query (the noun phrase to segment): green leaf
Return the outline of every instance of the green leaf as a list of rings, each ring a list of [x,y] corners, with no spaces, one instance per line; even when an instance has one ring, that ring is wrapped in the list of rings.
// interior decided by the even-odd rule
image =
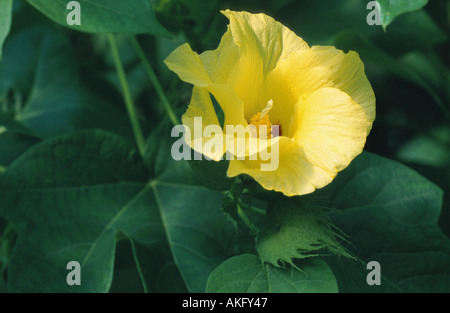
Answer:
[[[39,139],[10,131],[0,134],[0,147],[2,147],[0,150],[0,166],[8,166],[12,162],[20,155],[33,145],[39,142]]]
[[[0,149],[0,166],[2,165],[6,166],[10,164],[16,158],[30,147],[38,142],[39,142],[40,138],[37,138],[34,133],[19,123],[9,118],[2,118],[0,115],[0,147],[7,147],[7,149]]]
[[[381,13],[381,22],[384,29],[398,16],[405,13],[415,11],[420,9],[425,6],[428,2],[428,0],[377,0],[380,5]]]
[[[181,161],[174,167],[161,171],[160,175],[148,180],[147,171],[131,143],[119,136],[102,131],[82,131],[47,140],[34,146],[10,165],[0,177],[0,214],[14,224],[18,232],[18,238],[8,271],[8,290],[15,292],[108,292],[112,280],[116,239],[117,233],[124,233],[131,243],[136,263],[146,291],[167,291],[167,280],[175,281],[173,288],[199,292],[205,290],[207,278],[212,270],[235,252],[237,246],[235,233],[220,210],[222,195],[192,184],[192,175],[187,164]],[[66,264],[70,261],[78,261],[81,266],[82,286],[67,286],[66,281]]]
[[[349,255],[338,243],[337,238],[342,238],[333,227],[330,221],[324,216],[325,211],[318,206],[300,199],[283,197],[276,200],[268,212],[268,217],[275,225],[267,230],[262,234],[257,246],[257,250],[260,257],[263,262],[268,262],[277,267],[281,264],[288,263],[293,264],[293,258],[305,258],[317,256],[321,253],[318,251],[325,248],[332,253],[349,257]]]
[[[331,293],[338,292],[337,283],[335,278],[331,270],[324,261],[316,258],[305,260],[298,264],[302,271],[294,268],[288,269],[277,268],[267,264],[262,264],[259,258],[254,255],[244,254],[228,259],[217,268],[214,271],[208,279],[207,292],[214,293],[318,293]]]
[[[223,194],[219,192],[208,190],[201,185],[186,161],[174,161],[170,155],[171,145],[176,138],[170,138],[170,131],[172,127],[168,120],[160,124],[149,137],[146,145],[145,162],[151,174],[156,176],[161,183],[156,190],[158,202],[157,206],[163,219],[169,242],[175,261],[190,292],[205,292],[206,282],[211,271],[222,262],[233,255],[242,252],[246,243],[243,239],[238,237],[235,231],[221,210]]]
[[[145,184],[145,171],[128,143],[119,137],[106,133],[95,131],[65,136],[46,141],[33,147],[15,161],[0,178],[0,213],[16,226],[18,233],[18,238],[8,271],[8,291],[26,292],[65,291],[91,291],[102,292],[107,291],[111,282],[115,243],[115,232],[119,229],[125,228],[139,242],[148,243],[158,239],[158,232],[142,227],[133,223],[134,218],[149,218],[150,212],[145,211],[142,203],[145,193],[140,192]],[[70,287],[65,283],[66,265],[69,261],[78,261],[82,268],[82,285],[77,288]]]
[[[160,24],[156,18],[150,1],[146,0],[135,0],[131,1],[113,0],[81,0],[75,1],[80,4],[80,21],[81,25],[69,25],[67,21],[68,15],[72,10],[66,8],[70,0],[60,0],[56,1],[40,0],[29,0],[27,1],[48,17],[57,23],[72,29],[92,33],[107,33],[111,32],[134,33],[145,33],[163,36],[170,37],[170,33]]]
[[[0,63],[0,98],[6,99],[6,107],[19,123],[26,127],[36,136],[44,138],[79,129],[88,129],[97,128],[113,131],[126,136],[132,137],[128,120],[124,111],[119,109],[99,98],[85,87],[81,81],[75,55],[72,47],[62,33],[50,28],[37,26],[32,28],[28,28],[12,36],[6,43],[4,51],[4,62]]]
[[[363,153],[353,161],[349,167],[337,176],[333,183],[313,195],[326,206],[340,210],[329,214],[334,224],[350,237],[349,251],[357,257],[359,261],[342,258],[329,260],[337,279],[340,290],[344,292],[373,292],[377,291],[388,292],[393,291],[416,292],[447,292],[450,288],[450,241],[441,231],[438,226],[438,221],[441,210],[443,193],[439,188],[412,170],[398,163],[367,153]],[[365,267],[370,260],[380,262],[382,279],[381,286],[369,286],[365,279],[368,272]]]
[[[2,50],[3,44],[5,40],[9,33],[11,24],[12,16],[12,7],[13,1],[11,0],[3,0],[0,4],[0,61],[2,58]]]

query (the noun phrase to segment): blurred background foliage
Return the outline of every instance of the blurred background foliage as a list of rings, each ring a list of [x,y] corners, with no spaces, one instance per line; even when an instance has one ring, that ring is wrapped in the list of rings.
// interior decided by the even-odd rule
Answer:
[[[444,190],[444,203],[439,225],[446,235],[450,236],[450,56],[449,35],[450,2],[445,0],[430,0],[423,8],[397,16],[384,30],[382,26],[369,26],[366,21],[368,0],[318,0],[310,1],[288,0],[151,0],[158,19],[175,37],[168,38],[143,35],[138,38],[152,63],[171,103],[179,114],[183,113],[190,99],[191,86],[182,82],[166,68],[162,61],[176,47],[187,40],[197,53],[216,48],[229,22],[219,11],[225,9],[266,13],[287,26],[311,45],[334,45],[345,51],[356,50],[364,62],[367,76],[374,89],[377,100],[377,116],[365,149],[382,156],[399,161],[415,170]],[[76,32],[55,24],[25,1],[15,0],[13,4],[13,20],[10,33],[3,48],[3,59],[9,62],[0,67],[0,173],[27,149],[44,139],[77,129],[101,128],[132,138],[110,49],[105,35]],[[119,51],[127,73],[133,97],[146,135],[167,115],[140,62],[126,37],[118,35]],[[114,279],[111,291],[142,291],[142,285],[134,264],[129,243],[122,240],[118,245]],[[0,242],[0,265],[5,265],[12,246],[13,237],[4,220],[0,220],[0,232],[12,240]],[[43,92],[47,88],[61,91],[50,96]],[[4,280],[0,279],[0,291],[4,289]]]

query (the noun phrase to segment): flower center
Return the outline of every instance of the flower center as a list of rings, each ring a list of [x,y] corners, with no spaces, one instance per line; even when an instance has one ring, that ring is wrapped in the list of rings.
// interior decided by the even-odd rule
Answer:
[[[272,109],[273,105],[273,99],[269,100],[266,107],[260,112],[259,112],[252,116],[250,123],[250,125],[254,126],[252,131],[255,136],[259,138],[260,137],[270,139],[271,137],[271,129],[272,125],[270,121],[270,116],[269,118],[268,112]],[[262,125],[266,126],[260,130],[260,129],[261,124]]]

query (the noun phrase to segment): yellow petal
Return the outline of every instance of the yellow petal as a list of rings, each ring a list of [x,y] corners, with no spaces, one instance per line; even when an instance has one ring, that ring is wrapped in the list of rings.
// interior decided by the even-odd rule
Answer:
[[[336,88],[322,88],[306,96],[302,96],[296,106],[294,121],[292,126],[294,140],[303,150],[309,162],[327,171],[333,176],[339,171],[348,166],[352,159],[362,152],[366,140],[367,130],[371,122],[367,119],[365,111],[358,103],[354,102],[350,96]]]
[[[274,105],[270,113],[271,123],[282,125],[282,135],[286,135],[290,133],[289,128],[296,104],[301,96],[310,90],[308,85],[311,80],[318,79],[318,76],[310,72],[311,61],[315,58],[310,48],[297,51],[291,53],[291,56],[280,61],[275,69],[267,75],[259,102],[263,102],[266,98],[273,99]]]
[[[230,21],[230,28],[234,42],[241,48],[241,57],[246,58],[249,63],[258,63],[262,70],[266,73],[273,69],[277,63],[283,49],[282,42],[282,25],[270,17],[264,14],[251,14],[247,12],[236,12],[228,10],[222,12]]]
[[[234,176],[244,173],[250,175],[266,189],[279,191],[289,196],[309,193],[330,183],[339,171],[345,168],[362,150],[375,117],[375,96],[364,72],[364,66],[356,52],[345,53],[332,47],[310,47],[300,38],[281,24],[264,14],[226,11],[221,12],[230,19],[230,24],[217,49],[197,55],[187,44],[175,50],[166,60],[168,67],[179,75],[181,79],[195,85],[189,109],[182,118],[185,126],[195,130],[195,118],[202,117],[201,131],[196,132],[190,144],[196,150],[215,160],[222,156],[230,140],[235,141],[243,136],[227,130],[227,126],[238,126],[246,128],[252,116],[261,112],[269,101],[274,104],[269,113],[271,125],[280,125],[281,135],[275,138],[264,140],[254,137],[232,151],[228,174]],[[276,168],[269,171],[261,169],[271,161],[253,160],[262,152],[261,143],[268,143],[273,148],[279,145]],[[224,112],[224,135],[212,137],[204,133],[209,124],[219,129],[219,123],[210,96],[215,98]],[[203,149],[212,143],[221,147],[213,152]]]
[[[219,47],[215,50],[206,51],[200,54],[200,58],[205,69],[205,70],[213,83],[224,84],[228,83],[228,78],[231,72],[236,65],[239,59],[239,48],[233,41],[233,40],[229,26],[227,32],[223,36],[220,43]]]
[[[231,160],[227,175],[232,177],[241,174],[247,174],[254,178],[264,189],[279,191],[288,196],[307,194],[330,183],[340,170],[344,169],[354,157],[361,153],[365,143],[367,125],[372,123],[366,119],[366,115],[361,106],[353,101],[346,93],[334,88],[321,88],[310,95],[301,97],[295,107],[295,113],[293,117],[293,126],[294,132],[292,140],[282,135],[279,139],[279,159],[278,168],[274,171],[261,171],[261,165],[268,161]]]
[[[287,58],[291,52],[301,49],[309,48],[306,43],[287,28],[272,18],[264,14],[251,14],[247,12],[236,12],[228,10],[221,12],[230,19],[230,28],[233,40],[240,49],[240,58],[230,75],[228,81],[233,87],[237,95],[245,103],[244,113],[247,120],[250,120],[251,116],[262,109],[269,99],[264,99],[261,103],[260,96],[266,75],[275,68],[280,59]]]
[[[316,61],[329,71],[329,83],[321,87],[331,87],[340,89],[349,95],[353,101],[357,103],[363,108],[367,118],[371,122],[368,126],[368,133],[375,118],[375,96],[372,88],[365,74],[364,65],[357,52],[353,51],[346,53],[333,47],[325,46],[313,46],[312,49],[315,54]]]
[[[183,125],[189,128],[192,138],[191,142],[188,142],[192,149],[203,154],[212,159],[218,161],[226,150],[228,149],[232,157],[246,157],[259,151],[249,147],[257,147],[258,138],[249,138],[244,141],[237,140],[244,135],[244,140],[246,135],[241,132],[235,132],[227,133],[228,128],[227,125],[236,126],[244,130],[248,125],[243,115],[243,104],[236,96],[229,85],[213,84],[206,87],[194,87],[189,107],[182,117],[182,121]],[[210,94],[213,94],[223,111],[225,117],[223,130],[220,124],[216,112],[213,105]],[[221,134],[208,134],[205,138],[203,135],[206,127],[213,125],[220,127]],[[224,149],[214,151],[214,153],[208,153],[209,149],[204,149],[206,145],[214,145],[215,141],[218,146],[221,141]],[[202,123],[197,125],[195,122],[200,116]],[[231,148],[230,142],[236,143],[237,147]],[[213,143],[208,141],[214,140]]]
[[[220,124],[208,91],[207,89],[199,87],[194,87],[193,89],[191,101],[186,112],[182,117],[182,124],[189,129],[191,138],[187,143],[192,149],[207,156],[208,157],[216,161],[220,160],[225,151],[225,138],[219,134],[215,134],[218,136],[204,137],[203,136],[205,129],[208,125],[214,125],[221,130]],[[208,153],[209,149],[205,149],[206,144],[215,144],[210,142],[211,140],[215,140],[218,146],[223,147],[219,150],[213,151],[213,153]],[[201,118],[201,123],[196,129],[196,122],[200,120],[197,118]]]
[[[259,159],[254,161],[250,160],[231,160],[227,174],[231,177],[243,174],[247,174],[254,178],[264,189],[278,191],[288,196],[302,195],[313,192],[316,188],[320,188],[328,184],[334,177],[328,172],[317,166],[311,164],[301,147],[293,140],[283,136],[279,138],[279,160],[277,169],[273,171],[261,171],[261,165],[270,162]]]
[[[199,87],[204,87],[212,83],[208,75],[198,54],[193,51],[187,43],[182,45],[173,51],[164,61],[170,70],[174,72],[184,81],[192,84]]]
[[[168,68],[177,74],[183,80],[196,86],[203,87],[210,84],[226,84],[230,73],[237,64],[239,57],[239,49],[233,41],[229,28],[222,38],[218,48],[216,50],[206,51],[199,55],[191,49],[188,43],[182,45],[173,51],[164,61]]]
[[[216,99],[224,112],[225,116],[225,124],[246,124],[243,114],[243,103],[236,95],[231,86],[222,82],[226,80],[226,72],[232,70],[232,64],[236,61],[232,51],[237,47],[231,42],[231,34],[228,33],[223,36],[220,46],[217,50],[205,52],[200,56],[192,50],[188,43],[179,47],[168,56],[165,62],[169,69],[175,72],[181,79],[198,87],[203,87],[210,91]]]
[[[242,103],[235,97],[233,92],[229,86],[223,85],[213,85],[206,87],[194,87],[190,104],[182,119],[183,125],[188,128],[191,137],[191,141],[187,142],[192,149],[214,160],[218,161],[227,150],[230,158],[244,158],[248,159],[259,152],[272,144],[272,140],[263,140],[246,135],[243,131],[248,125],[243,118]],[[225,109],[230,111],[225,111],[225,128],[221,127],[211,99],[210,92],[217,95],[218,99]],[[223,148],[210,152],[210,149],[205,149],[206,145],[222,146]],[[212,134],[205,130],[212,129],[211,125],[218,126],[214,129],[221,129]],[[273,142],[279,139],[275,138]],[[264,142],[261,145],[260,141]]]
[[[222,109],[224,113],[225,118],[224,125],[242,125],[246,128],[247,122],[244,117],[244,106],[243,102],[239,99],[234,91],[231,86],[224,84],[213,84],[206,87],[209,91],[215,98],[218,103]]]
[[[233,40],[241,49],[241,55],[252,60],[262,64],[263,72],[267,73],[274,69],[279,60],[287,58],[293,51],[297,51],[302,49],[309,48],[307,43],[286,27],[269,16],[264,14],[253,14],[246,12],[239,12],[227,10],[221,11],[230,21],[230,28]]]
[[[288,129],[290,124],[290,117],[297,102],[300,96],[309,94],[321,88],[326,87],[337,88],[345,92],[357,103],[364,109],[367,119],[372,122],[375,118],[375,97],[371,86],[364,72],[364,66],[357,53],[352,51],[347,54],[333,47],[324,47],[314,46],[310,49],[304,49],[292,52],[288,57],[280,61],[275,68],[267,77],[263,88],[264,92],[260,97],[259,101],[263,101],[267,98],[273,99],[274,103],[282,103],[281,108],[275,105],[271,113],[271,117],[273,121],[279,120],[283,125],[285,129],[284,134],[291,133]],[[373,124],[369,123],[367,131],[368,134]]]

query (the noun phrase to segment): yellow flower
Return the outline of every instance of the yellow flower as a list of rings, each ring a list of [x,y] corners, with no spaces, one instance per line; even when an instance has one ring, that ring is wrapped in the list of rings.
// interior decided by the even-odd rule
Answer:
[[[231,159],[227,174],[231,177],[241,174],[250,174],[264,189],[280,191],[288,196],[307,194],[330,183],[340,170],[344,170],[357,155],[361,153],[375,117],[375,96],[364,72],[364,66],[356,52],[345,53],[333,47],[323,46],[310,46],[286,27],[265,14],[255,14],[227,10],[222,12],[230,21],[227,31],[223,36],[218,49],[200,54],[194,53],[188,44],[184,44],[171,53],[165,61],[166,65],[184,81],[194,85],[191,102],[182,119],[184,125],[193,129],[195,117],[202,117],[202,127],[220,124],[210,96],[215,98],[224,113],[223,130],[228,125],[268,125],[269,129],[266,135],[256,134],[258,141],[267,141],[269,146],[279,145],[279,167],[272,171],[261,171],[261,159]],[[211,137],[196,134],[189,145],[198,151],[207,144]],[[226,148],[218,153],[209,153],[208,157],[219,161]],[[279,137],[270,133],[270,126],[279,125]],[[249,156],[248,146],[243,155]],[[199,149],[194,148],[199,141],[201,142]]]

